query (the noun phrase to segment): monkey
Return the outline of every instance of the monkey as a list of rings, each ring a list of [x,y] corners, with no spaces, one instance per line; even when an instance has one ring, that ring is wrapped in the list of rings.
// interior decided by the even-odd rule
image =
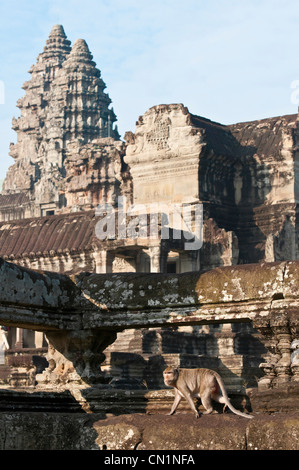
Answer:
[[[171,367],[167,367],[163,372],[164,382],[166,386],[174,387],[175,391],[175,398],[170,413],[167,414],[172,416],[175,412],[182,398],[186,399],[192,410],[197,418],[201,417],[194,404],[192,397],[200,398],[203,406],[207,410],[202,413],[204,414],[211,414],[213,411],[212,400],[224,404],[224,411],[227,406],[233,413],[249,419],[253,418],[253,416],[243,413],[235,409],[230,402],[225,387],[224,383],[220,375],[216,372],[212,370],[203,368],[193,369],[180,369]]]

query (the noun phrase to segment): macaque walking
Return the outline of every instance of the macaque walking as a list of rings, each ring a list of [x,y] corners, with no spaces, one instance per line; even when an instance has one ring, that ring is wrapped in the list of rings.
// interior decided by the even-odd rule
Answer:
[[[234,413],[240,416],[251,419],[253,416],[248,415],[235,409],[230,402],[222,379],[217,372],[207,369],[202,368],[198,369],[180,369],[171,367],[167,367],[163,373],[164,381],[165,385],[174,387],[175,391],[175,398],[169,415],[174,414],[182,398],[186,399],[198,419],[200,417],[199,413],[194,404],[193,397],[200,398],[203,406],[206,410],[203,414],[209,414],[213,412],[212,400],[221,403],[225,405],[224,409],[227,407]]]

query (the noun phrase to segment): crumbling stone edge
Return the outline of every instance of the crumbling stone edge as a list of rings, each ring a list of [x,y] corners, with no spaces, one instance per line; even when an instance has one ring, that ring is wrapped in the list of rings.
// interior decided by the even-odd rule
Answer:
[[[41,412],[43,413],[4,412],[0,414],[0,450],[58,450],[143,451],[155,451],[162,450],[175,451],[184,450],[189,451],[212,450],[299,450],[299,412],[267,414],[256,414],[254,420],[248,420],[228,413],[224,414],[204,416],[197,420],[191,413],[179,413],[174,416],[170,416],[159,414],[134,414],[108,417],[98,414]]]
[[[156,415],[142,415],[138,414],[109,418],[94,423],[98,435],[96,443],[100,450],[186,450],[190,451],[201,450],[299,450],[299,413],[267,415],[256,415],[254,420],[249,421],[231,414],[221,415],[202,416],[198,421],[189,413],[174,416]]]

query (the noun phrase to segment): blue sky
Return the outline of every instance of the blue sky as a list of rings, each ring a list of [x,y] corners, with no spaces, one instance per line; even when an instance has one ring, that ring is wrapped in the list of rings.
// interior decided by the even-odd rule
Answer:
[[[8,167],[15,161],[8,156],[9,144],[17,139],[11,128],[11,119],[18,116],[16,102],[24,93],[20,86],[31,77],[27,72],[42,50],[53,24],[62,24],[68,37],[72,43],[79,38],[85,38],[101,72],[118,118],[119,130],[122,136],[128,129],[134,132],[136,119],[150,107],[162,103],[184,103],[191,112],[226,124],[297,112],[298,105],[291,100],[291,83],[299,78],[299,0],[245,0],[183,0],[78,0],[0,0],[0,100],[1,104],[1,90],[5,90],[5,103],[0,105],[0,179],[4,177]]]

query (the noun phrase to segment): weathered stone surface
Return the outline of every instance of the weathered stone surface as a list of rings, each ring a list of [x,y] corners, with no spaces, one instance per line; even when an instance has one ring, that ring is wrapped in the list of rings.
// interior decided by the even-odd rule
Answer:
[[[92,391],[81,390],[81,401],[69,391],[50,390],[46,391],[0,390],[0,450],[7,450],[138,450],[272,450],[299,450],[299,414],[288,398],[288,393],[298,401],[298,391],[276,391],[251,394],[254,420],[247,420],[229,412],[223,413],[219,408],[219,414],[203,415],[196,419],[185,401],[182,401],[176,415],[167,416],[173,399],[173,390],[148,391],[140,390],[123,390],[99,388]],[[81,409],[84,399],[95,408],[93,413],[85,407],[87,414]],[[231,397],[233,403],[236,404],[236,399]],[[281,406],[284,400],[285,407]]]
[[[290,382],[280,387],[277,387],[273,389],[269,389],[261,391],[257,389],[248,390],[248,397],[250,401],[251,406],[254,411],[258,413],[292,413],[298,411],[299,407],[299,387],[298,383]]]
[[[299,450],[299,420],[298,413],[290,413],[287,415],[276,415],[270,418],[260,417],[254,422],[250,423],[246,431],[247,447],[248,450]]]
[[[69,277],[50,272],[44,273],[26,269],[0,259],[0,293],[2,314],[1,322],[27,328],[34,328],[42,331],[56,329],[80,328],[80,315],[74,315],[74,308],[77,302],[76,299],[79,291]]]
[[[102,315],[96,319],[90,312],[84,316],[86,322],[94,327],[103,325],[116,324],[120,325],[120,318],[128,307],[127,323],[134,324],[136,314],[140,326],[152,326],[162,320],[169,324],[193,324],[229,321],[248,321],[252,320],[258,315],[267,317],[273,311],[283,308],[297,308],[297,302],[294,298],[294,287],[298,274],[294,264],[292,275],[285,277],[284,274],[287,263],[264,263],[266,264],[218,268],[205,273],[189,273],[177,275],[149,274],[113,274],[102,277],[92,274],[88,276],[80,275],[76,278],[78,286],[82,289],[83,295],[101,309]],[[115,311],[115,316],[111,317],[111,311]],[[160,320],[156,317],[158,311]]]
[[[179,275],[141,274],[136,273],[103,275],[93,274],[81,274],[71,279],[67,276],[48,272],[40,273],[9,263],[1,261],[1,301],[3,305],[30,307],[37,309],[58,309],[68,315],[69,325],[65,324],[64,329],[72,329],[72,321],[81,321],[81,316],[77,309],[84,307],[82,317],[83,329],[98,328],[111,328],[118,329],[129,328],[135,325],[142,326],[156,326],[164,324],[205,323],[227,321],[250,321],[258,315],[267,317],[272,312],[283,308],[294,309],[298,307],[294,286],[298,281],[298,268],[296,262],[218,268],[206,273],[188,273]],[[27,328],[32,322],[44,329],[55,328],[54,312],[47,317],[45,311],[43,319],[39,320],[37,315],[28,315]],[[18,323],[16,319],[5,317],[5,313],[1,312],[1,321]],[[290,266],[289,275],[283,276],[287,266]],[[70,310],[75,308],[75,313],[71,315]],[[245,303],[249,308],[244,308]]]
[[[96,429],[98,436],[96,439],[96,443],[100,450],[131,450],[135,450],[138,445],[141,441],[141,432],[136,426],[123,423],[118,423],[105,426],[97,426]]]
[[[297,381],[298,369],[291,367],[291,343],[298,337],[298,301],[294,293],[294,284],[298,283],[297,262],[291,262],[291,267],[286,277],[287,262],[217,269],[204,273],[192,273],[177,275],[149,274],[120,274],[102,275],[85,273],[73,278],[53,273],[39,273],[2,261],[0,275],[2,290],[0,323],[48,331],[47,335],[55,350],[62,354],[63,358],[53,358],[54,365],[48,371],[46,381],[52,378],[63,383],[68,382],[75,369],[79,376],[73,377],[74,382],[95,383],[104,381],[98,364],[104,361],[103,351],[116,339],[116,332],[133,327],[177,326],[227,322],[254,321],[254,325],[271,340],[266,342],[269,352],[266,363],[261,365],[266,371],[264,387],[278,386],[291,380]]]
[[[32,413],[12,412],[10,413],[0,413],[0,446],[1,450],[97,450],[98,448],[95,442],[97,436],[96,432],[92,429],[92,424],[94,420],[91,415],[50,413],[43,412],[41,413]]]
[[[200,131],[194,133],[187,108],[180,104],[172,105],[161,105],[151,108],[139,119],[134,137],[130,134],[125,160],[129,164],[134,182],[134,202],[139,203],[166,202],[181,203],[185,198],[185,202],[192,202],[198,199],[198,175],[199,155],[204,143]],[[157,181],[157,175],[163,174],[160,185]],[[186,180],[188,183],[186,188]]]
[[[30,281],[20,307],[9,305],[14,291],[8,286],[3,298],[3,309],[9,317],[9,325],[39,327],[42,320],[46,321],[45,329],[65,329],[79,311],[84,311],[83,323],[87,336],[96,329],[165,325],[190,325],[220,322],[253,320],[266,339],[270,352],[263,365],[266,376],[263,384],[265,388],[299,380],[299,367],[291,361],[291,342],[298,338],[297,300],[298,266],[284,261],[298,258],[298,184],[298,115],[292,115],[226,126],[192,114],[183,104],[158,105],[151,108],[138,119],[135,133],[127,132],[126,143],[120,141],[115,123],[116,118],[99,71],[85,41],[79,38],[72,46],[61,25],[55,25],[43,51],[30,71],[31,79],[24,84],[25,96],[18,101],[21,116],[12,122],[17,135],[17,143],[11,145],[10,152],[16,163],[8,170],[0,200],[0,212],[3,220],[10,221],[0,224],[0,255],[25,267],[72,274],[82,272],[188,272],[254,262],[282,262],[280,268],[268,265],[215,272],[207,276],[202,273],[197,279],[188,277],[170,281],[163,277],[156,281],[144,276],[131,290],[129,278],[114,277],[104,281],[113,283],[103,287],[99,280],[80,278],[84,293],[76,297],[78,304],[72,313],[62,302],[55,313],[55,304],[44,299],[52,296],[56,284],[51,280]],[[100,241],[96,238],[94,210],[98,203],[109,202],[116,209],[118,195],[127,196],[128,203],[160,203],[165,206],[204,203],[203,243],[200,251],[185,252],[181,241],[135,239],[130,236]],[[228,356],[240,351],[233,335],[224,333],[213,338],[214,357],[210,361],[214,365],[216,357],[236,375],[242,375],[238,366]],[[244,370],[250,361],[243,336]],[[15,285],[23,294],[27,275],[21,274],[22,281]],[[73,339],[63,351],[70,354],[70,343],[76,344],[79,338]],[[163,354],[169,347],[160,335]],[[99,344],[107,343],[110,334],[105,333]],[[84,359],[81,371],[88,369],[90,361]],[[56,369],[48,371],[48,377],[57,378]],[[76,217],[68,212],[78,210],[82,213]],[[59,365],[68,367],[68,358]],[[155,290],[155,297],[151,297],[150,286]],[[11,277],[4,277],[3,282],[10,282]],[[102,357],[98,350],[94,357]],[[189,361],[200,359],[197,355]],[[67,379],[62,372],[60,379]],[[81,346],[88,343],[86,337]]]
[[[203,416],[197,420],[189,414],[182,414],[175,416],[164,416],[162,421],[160,415],[130,415],[119,417],[109,418],[103,421],[94,423],[94,427],[100,435],[100,443],[110,442],[112,446],[110,450],[121,448],[131,450],[133,442],[127,440],[128,435],[134,436],[135,448],[139,450],[299,450],[298,413],[288,415],[262,416],[256,416],[254,420],[249,421],[230,415],[217,415]],[[117,429],[117,434],[111,435]],[[141,440],[137,441],[141,433]],[[128,447],[125,446],[128,441]]]
[[[200,418],[197,422],[192,423],[189,416],[187,417],[181,415],[172,422],[166,417],[158,425],[158,419],[156,424],[153,428],[149,426],[144,430],[142,443],[137,448],[141,450],[236,450],[246,450],[245,437],[245,433],[246,423],[239,421],[235,421],[233,426],[230,425],[230,417],[223,416],[213,417],[213,424]]]
[[[73,413],[64,414],[60,413],[23,413],[19,412],[9,413],[0,414],[0,450],[126,450],[189,450],[193,451],[200,450],[299,450],[299,438],[298,434],[299,424],[298,413],[282,414],[271,416],[256,416],[255,420],[250,421],[230,415],[219,415],[203,416],[197,421],[192,414],[181,414],[176,416],[154,415],[126,415],[101,420],[95,415],[88,415]]]
[[[297,308],[296,287],[298,280],[298,267],[296,262],[242,266],[217,269],[204,273],[191,273],[178,275],[148,274],[114,274],[102,276],[95,274],[82,274],[77,276],[74,283],[69,277],[53,273],[40,273],[1,261],[1,302],[36,308],[58,308],[65,311],[84,305],[85,309],[83,316],[84,328],[128,328],[133,326],[135,322],[141,326],[166,323],[178,324],[230,320],[251,320],[259,313],[266,316],[272,311],[287,308]],[[38,317],[31,318],[28,314],[28,328],[30,322],[38,324]],[[244,312],[243,302],[251,306]],[[80,317],[74,315],[72,319],[78,321]],[[137,318],[135,311],[140,312]]]
[[[103,353],[107,346],[114,342],[116,338],[116,332],[107,330],[94,330],[83,329],[76,331],[47,331],[47,337],[50,343],[47,358],[49,362],[49,366],[42,374],[36,377],[40,385],[55,384],[62,386],[72,385],[76,388],[80,388],[82,384],[85,388],[93,384],[103,383],[104,379],[100,365],[103,361],[105,357]]]
[[[196,287],[199,302],[206,303],[219,303],[227,301],[241,302],[245,300],[256,299],[272,299],[274,295],[282,292],[286,288],[286,295],[288,295],[289,282],[284,279],[285,263],[276,264],[266,263],[262,263],[258,265],[246,265],[220,269],[216,269],[199,277]]]

